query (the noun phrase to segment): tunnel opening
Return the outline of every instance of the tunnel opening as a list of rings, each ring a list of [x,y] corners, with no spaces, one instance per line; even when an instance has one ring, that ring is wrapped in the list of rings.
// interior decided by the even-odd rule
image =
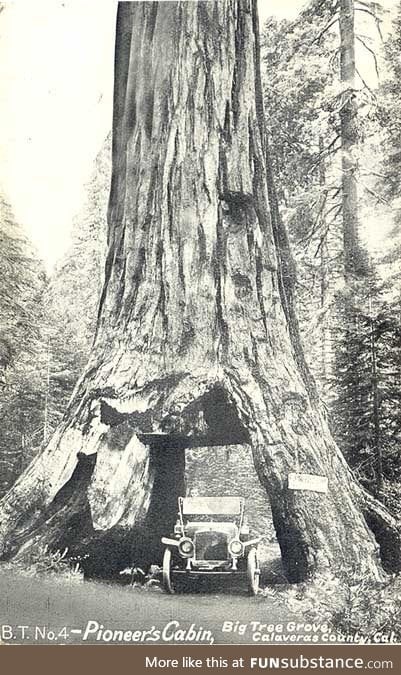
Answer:
[[[138,430],[138,413],[120,412],[113,408],[110,401],[101,403],[101,422],[109,425],[115,444],[114,436],[124,429],[124,443],[130,429],[149,450],[150,471],[154,477],[147,514],[143,526],[123,532],[116,527],[112,531],[92,538],[89,555],[85,567],[87,575],[118,578],[118,571],[125,567],[139,567],[147,571],[152,564],[161,565],[164,549],[161,538],[172,534],[177,520],[178,498],[185,496],[238,496],[245,500],[247,521],[252,532],[264,536],[259,548],[261,566],[264,571],[264,580],[268,583],[285,583],[285,578],[268,495],[259,478],[255,468],[249,432],[239,418],[236,407],[223,387],[217,386],[190,403],[180,415],[168,417],[154,430]]]

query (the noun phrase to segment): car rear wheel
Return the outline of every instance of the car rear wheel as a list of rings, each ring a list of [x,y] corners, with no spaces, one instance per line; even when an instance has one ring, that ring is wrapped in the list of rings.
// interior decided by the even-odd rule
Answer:
[[[164,590],[170,594],[174,594],[174,589],[172,583],[172,553],[170,548],[166,548],[164,552],[163,560],[162,579],[162,583]]]
[[[257,552],[255,548],[251,548],[248,554],[247,559],[247,572],[248,588],[249,594],[253,596],[257,595],[259,588],[259,583],[260,571],[258,565]]]

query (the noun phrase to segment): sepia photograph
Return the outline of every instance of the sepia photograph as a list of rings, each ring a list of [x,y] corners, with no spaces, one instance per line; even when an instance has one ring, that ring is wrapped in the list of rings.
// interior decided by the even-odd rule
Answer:
[[[400,645],[401,637],[401,0],[194,0],[156,1],[8,0],[0,3],[0,651],[12,645],[202,645],[209,656],[217,645],[287,646],[336,646]],[[146,668],[166,667],[155,657],[146,656]],[[268,668],[255,658],[249,668]]]

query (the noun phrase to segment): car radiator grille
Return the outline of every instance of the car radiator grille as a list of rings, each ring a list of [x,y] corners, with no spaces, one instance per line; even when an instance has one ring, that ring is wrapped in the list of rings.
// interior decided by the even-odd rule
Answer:
[[[227,536],[225,533],[208,531],[206,532],[198,532],[195,536],[195,558],[198,560],[227,560],[228,556]]]

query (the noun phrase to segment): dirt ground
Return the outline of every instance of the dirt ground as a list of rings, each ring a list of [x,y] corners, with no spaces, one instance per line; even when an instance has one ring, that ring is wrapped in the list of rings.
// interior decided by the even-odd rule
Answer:
[[[14,644],[39,642],[48,643],[74,644],[119,642],[120,633],[129,631],[136,634],[130,641],[148,644],[176,642],[210,644],[237,643],[251,643],[253,638],[252,622],[266,624],[262,631],[266,632],[268,624],[285,624],[294,619],[285,606],[278,605],[262,595],[248,597],[245,585],[237,581],[230,586],[213,588],[210,584],[200,586],[197,591],[183,594],[167,595],[158,586],[148,588],[89,581],[74,581],[61,578],[29,577],[0,566],[0,637],[2,641]]]

